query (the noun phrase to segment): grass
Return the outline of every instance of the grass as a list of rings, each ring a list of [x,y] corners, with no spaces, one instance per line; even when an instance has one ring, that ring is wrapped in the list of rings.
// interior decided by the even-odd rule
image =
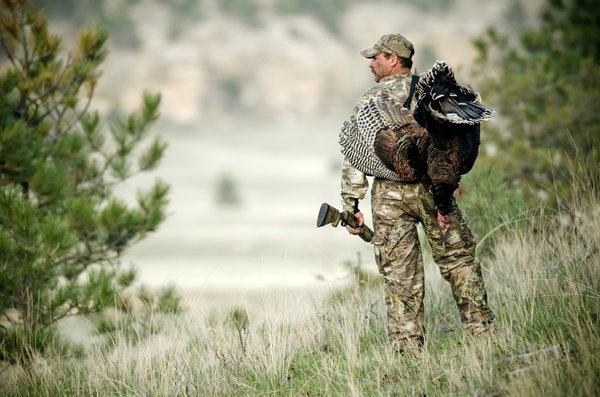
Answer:
[[[381,285],[377,278],[358,270],[354,272],[354,282],[335,292],[308,315],[288,324],[275,319],[255,320],[240,312],[212,315],[203,322],[186,315],[156,317],[160,331],[136,342],[118,333],[110,348],[100,346],[91,348],[85,358],[55,359],[51,357],[37,361],[29,378],[16,368],[10,368],[1,375],[0,394],[20,396],[73,395],[463,395],[491,396],[504,395],[534,396],[545,395],[591,396],[600,394],[600,199],[589,179],[583,178],[578,184],[589,188],[572,189],[579,194],[558,213],[540,212],[529,215],[520,228],[512,228],[496,236],[491,253],[481,258],[491,306],[496,316],[496,331],[485,337],[470,337],[462,332],[450,289],[429,257],[426,264],[426,343],[422,353],[395,355],[389,350],[385,327],[385,310]],[[520,354],[536,351],[554,345],[557,356],[538,355],[532,359],[514,358]]]

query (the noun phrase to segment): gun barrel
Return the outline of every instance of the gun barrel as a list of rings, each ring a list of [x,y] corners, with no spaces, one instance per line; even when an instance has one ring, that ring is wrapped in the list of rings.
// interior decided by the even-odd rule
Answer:
[[[373,236],[373,232],[368,226],[364,225],[362,225],[361,227],[360,225],[361,231],[358,235],[362,240],[368,243],[372,242]],[[356,226],[358,226],[358,224],[356,221]],[[354,218],[351,219],[355,220]]]

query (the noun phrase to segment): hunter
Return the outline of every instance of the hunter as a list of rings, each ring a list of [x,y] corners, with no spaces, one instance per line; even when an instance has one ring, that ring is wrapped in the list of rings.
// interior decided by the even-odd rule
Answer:
[[[388,333],[393,351],[401,352],[407,349],[419,350],[424,342],[424,279],[423,260],[417,233],[417,224],[421,223],[433,252],[433,257],[440,269],[442,275],[450,284],[453,296],[460,312],[460,318],[466,332],[474,335],[487,331],[491,325],[494,316],[489,308],[480,265],[475,258],[475,240],[452,196],[445,202],[446,210],[440,212],[440,203],[435,203],[431,190],[431,180],[436,176],[437,166],[421,167],[430,175],[422,175],[422,171],[407,166],[405,178],[400,181],[374,175],[371,192],[372,214],[374,226],[374,241],[376,264],[385,281],[385,297],[387,309]],[[370,68],[376,83],[360,97],[348,122],[356,123],[355,117],[363,105],[377,95],[405,103],[411,94],[413,45],[400,34],[386,34],[373,47],[362,51],[361,55],[370,60]],[[366,174],[345,158],[341,174],[341,192],[343,209],[353,212],[360,225],[364,224],[364,217],[359,208],[359,200],[363,199],[369,186]],[[419,127],[415,125],[404,128],[407,134],[412,133]],[[360,228],[346,227],[351,234],[359,234]],[[417,159],[407,158],[407,164],[415,166]],[[407,101],[414,110],[415,97]]]

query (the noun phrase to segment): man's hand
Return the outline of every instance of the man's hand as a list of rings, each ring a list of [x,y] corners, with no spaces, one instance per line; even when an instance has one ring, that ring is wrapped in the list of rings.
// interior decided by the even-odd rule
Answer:
[[[444,215],[438,212],[437,216],[437,220],[441,230],[441,231],[444,236],[448,230],[450,226],[450,222],[451,222],[450,218],[448,215]]]
[[[354,214],[354,218],[358,221],[360,227],[364,224],[364,218],[362,212],[358,212]],[[349,233],[353,235],[356,235],[361,233],[362,228],[353,228],[348,225],[346,227]]]

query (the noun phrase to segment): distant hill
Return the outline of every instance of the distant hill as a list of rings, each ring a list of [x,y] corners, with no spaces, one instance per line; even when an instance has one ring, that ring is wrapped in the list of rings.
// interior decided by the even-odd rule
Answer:
[[[421,72],[436,59],[444,59],[454,66],[468,65],[474,55],[471,40],[491,24],[525,23],[535,6],[528,3],[527,8],[518,1],[477,2],[473,0],[337,1],[259,0],[250,1],[230,0],[183,0],[178,2],[121,0],[89,2],[47,0],[38,2],[43,5],[61,35],[73,37],[81,26],[92,23],[106,26],[111,32],[111,55],[107,62],[95,106],[107,112],[117,109],[129,110],[137,106],[138,94],[144,87],[163,93],[162,118],[181,123],[191,123],[207,118],[254,115],[279,118],[291,115],[320,115],[349,108],[356,97],[373,82],[367,63],[357,52],[371,45],[384,33],[397,32],[404,35],[416,45],[415,62]]]

